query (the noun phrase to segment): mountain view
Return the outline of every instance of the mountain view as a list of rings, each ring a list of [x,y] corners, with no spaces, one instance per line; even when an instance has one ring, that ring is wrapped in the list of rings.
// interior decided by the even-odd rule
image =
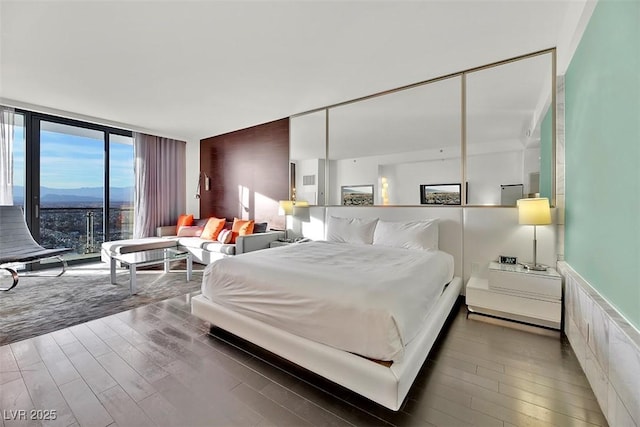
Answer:
[[[41,187],[40,191],[41,205],[55,205],[76,206],[82,204],[91,204],[102,203],[104,190],[103,187],[85,187],[70,189],[62,189],[45,187]],[[110,203],[132,203],[134,195],[134,187],[110,187]],[[14,203],[19,204],[23,203],[24,188],[21,186],[14,186]]]
[[[92,254],[99,253],[101,244],[104,240],[106,226],[110,240],[132,238],[133,214],[133,201],[134,191],[133,187],[111,187],[109,208],[105,219],[103,196],[103,187],[84,187],[68,189],[41,187],[40,192],[41,201],[40,206],[39,226],[40,230],[39,243],[48,248],[68,247],[73,249],[76,254]],[[14,204],[24,206],[24,186],[14,186]]]

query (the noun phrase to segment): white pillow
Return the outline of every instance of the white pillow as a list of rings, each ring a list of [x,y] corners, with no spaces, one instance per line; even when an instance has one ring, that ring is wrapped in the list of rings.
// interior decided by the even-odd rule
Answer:
[[[218,235],[217,240],[217,241],[224,244],[229,244],[232,238],[232,230],[227,229],[222,229]]]
[[[195,226],[180,226],[180,227],[177,234],[178,237],[200,237],[203,231],[203,227]]]
[[[378,219],[344,218],[335,217],[331,216],[328,221],[327,236],[328,241],[357,244],[372,244],[374,231]]]
[[[373,239],[373,244],[378,245],[402,248],[424,250],[431,249],[438,250],[438,223],[437,219],[420,221],[394,222],[379,220],[376,226]]]

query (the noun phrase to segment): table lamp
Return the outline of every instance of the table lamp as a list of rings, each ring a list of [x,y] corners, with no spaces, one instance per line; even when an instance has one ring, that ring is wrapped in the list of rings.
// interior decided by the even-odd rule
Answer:
[[[537,244],[536,227],[539,225],[547,225],[552,223],[549,202],[547,198],[528,198],[517,200],[518,213],[519,217],[519,224],[526,225],[534,225],[533,256],[533,263],[523,265],[530,270],[539,271],[546,271],[547,267],[537,263]]]
[[[308,201],[284,200],[280,200],[279,203],[279,215],[285,215],[285,222],[288,221],[286,217],[291,216],[299,221],[304,222],[310,222],[309,205]],[[285,224],[285,240],[288,240],[288,224]],[[291,224],[294,229],[294,234],[296,231],[294,225],[295,224]]]
[[[293,215],[294,201],[290,200],[280,200],[279,203],[279,215],[285,215],[285,240],[288,240],[288,221],[287,217]]]

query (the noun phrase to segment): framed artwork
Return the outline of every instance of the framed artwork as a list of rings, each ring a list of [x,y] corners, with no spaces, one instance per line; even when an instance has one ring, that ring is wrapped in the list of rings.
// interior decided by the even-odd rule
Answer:
[[[343,206],[374,206],[374,185],[353,185],[351,186],[341,186],[341,201]]]
[[[457,183],[455,184],[432,184],[420,185],[420,203],[428,205],[461,205],[461,184]]]

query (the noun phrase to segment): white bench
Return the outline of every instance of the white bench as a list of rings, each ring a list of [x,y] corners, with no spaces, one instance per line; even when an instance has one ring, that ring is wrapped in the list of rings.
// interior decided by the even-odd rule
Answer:
[[[121,240],[119,240],[102,243],[101,256],[101,261],[110,263],[111,278],[115,275],[116,263],[114,257],[120,255],[154,249],[161,249],[177,247],[177,239],[154,237]]]

